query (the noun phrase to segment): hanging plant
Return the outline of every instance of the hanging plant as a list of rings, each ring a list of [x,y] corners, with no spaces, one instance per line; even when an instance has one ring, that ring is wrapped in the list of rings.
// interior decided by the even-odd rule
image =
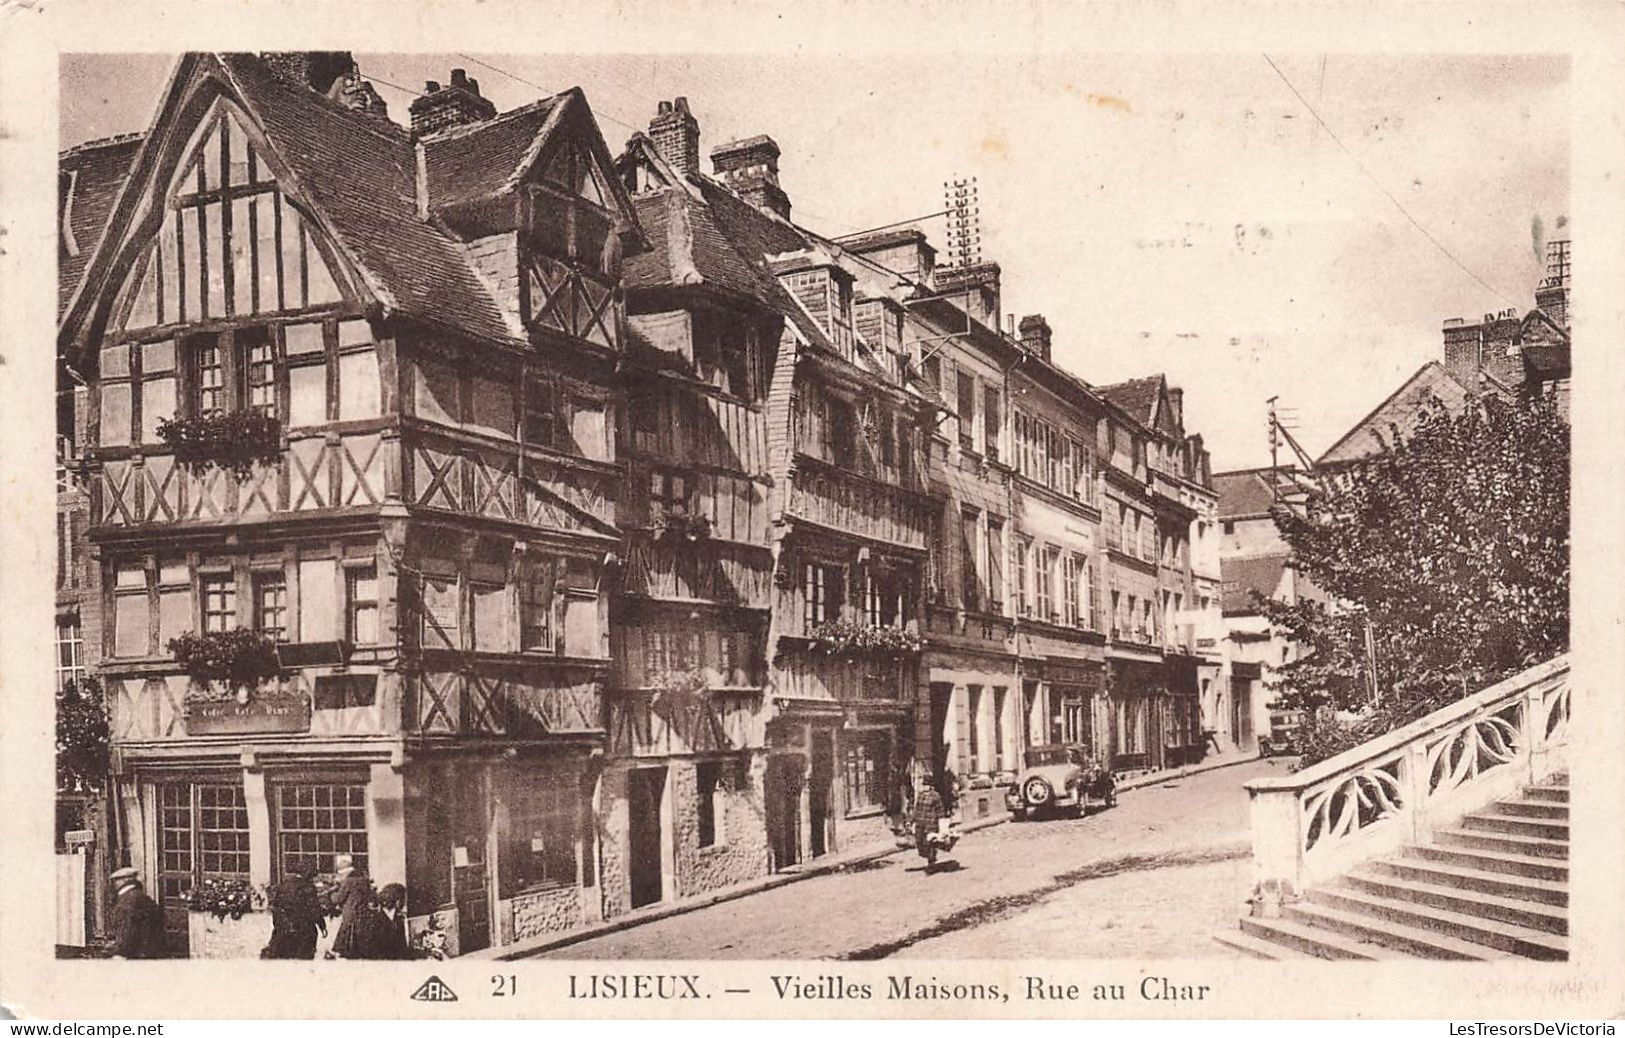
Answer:
[[[207,913],[222,921],[228,916],[235,920],[265,904],[265,897],[249,880],[214,878],[205,879],[188,893],[187,906],[191,911]]]
[[[228,412],[216,412],[196,417],[177,417],[160,420],[156,430],[158,437],[173,450],[175,461],[195,476],[202,476],[215,467],[228,472],[239,482],[247,480],[256,465],[276,465],[280,460],[282,451],[281,424],[273,417],[257,409]]]
[[[186,673],[193,678],[204,683],[221,682],[237,688],[251,687],[276,676],[280,671],[275,641],[258,632],[244,629],[199,634],[188,633],[167,642],[169,650]]]
[[[809,632],[808,636],[815,650],[838,656],[872,656],[893,657],[917,654],[924,649],[924,641],[918,634],[905,628],[874,626],[851,621],[837,620],[815,625]]]

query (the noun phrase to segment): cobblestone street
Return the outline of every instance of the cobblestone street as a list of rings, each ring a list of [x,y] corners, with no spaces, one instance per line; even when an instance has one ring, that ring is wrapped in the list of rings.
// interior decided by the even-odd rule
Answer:
[[[868,959],[898,956],[945,958],[996,957],[1104,958],[1228,956],[1210,937],[1218,926],[1230,925],[1246,892],[1249,863],[1246,779],[1284,771],[1286,764],[1276,759],[1223,768],[1126,792],[1117,808],[1080,818],[1003,824],[968,834],[954,853],[958,868],[926,876],[916,855],[900,854],[554,950],[549,958],[738,959],[809,958]]]

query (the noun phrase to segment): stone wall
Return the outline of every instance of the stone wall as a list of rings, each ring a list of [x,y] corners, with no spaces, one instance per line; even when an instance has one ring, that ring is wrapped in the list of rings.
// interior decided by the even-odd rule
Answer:
[[[626,913],[629,900],[627,857],[628,804],[627,799],[627,772],[619,769],[606,769],[602,774],[599,803],[594,813],[598,827],[599,867],[599,891],[603,917],[607,919]]]
[[[888,815],[883,812],[859,817],[837,819],[838,850],[843,852],[870,847],[880,844],[891,844],[894,840]]]
[[[706,848],[699,845],[697,761],[689,760],[675,762],[668,772],[674,819],[678,897],[687,897],[764,876],[770,871],[763,791],[766,766],[766,754],[754,753],[742,760],[737,756],[721,759],[721,773],[715,796],[718,818],[715,844]]]
[[[500,944],[509,944],[547,934],[572,930],[583,926],[581,888],[568,886],[517,895],[511,899],[499,903]]]

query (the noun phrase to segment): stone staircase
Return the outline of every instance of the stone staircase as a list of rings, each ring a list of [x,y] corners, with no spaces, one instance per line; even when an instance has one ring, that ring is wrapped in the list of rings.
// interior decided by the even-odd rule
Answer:
[[[1283,904],[1280,918],[1242,916],[1239,929],[1214,935],[1221,944],[1252,957],[1267,959],[1306,958],[1365,960],[1408,957],[1473,960],[1514,957],[1565,961],[1568,956],[1568,874],[1569,836],[1567,775],[1555,775],[1465,816],[1457,825],[1436,831],[1430,844],[1405,846],[1398,853],[1361,863],[1330,882],[1309,887],[1300,900]]]

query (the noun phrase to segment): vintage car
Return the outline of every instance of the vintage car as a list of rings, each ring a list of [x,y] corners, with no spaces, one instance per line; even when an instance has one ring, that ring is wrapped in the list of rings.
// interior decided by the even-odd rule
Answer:
[[[1060,744],[1049,744],[1030,748],[1025,752],[1023,768],[1015,783],[1006,791],[1006,805],[1016,820],[1062,811],[1081,816],[1091,798],[1109,807],[1116,804],[1115,781],[1109,769],[1097,764],[1083,747]]]
[[[1258,746],[1260,758],[1296,754],[1295,744],[1297,732],[1307,720],[1307,714],[1302,710],[1270,709],[1270,730],[1258,736]]]

